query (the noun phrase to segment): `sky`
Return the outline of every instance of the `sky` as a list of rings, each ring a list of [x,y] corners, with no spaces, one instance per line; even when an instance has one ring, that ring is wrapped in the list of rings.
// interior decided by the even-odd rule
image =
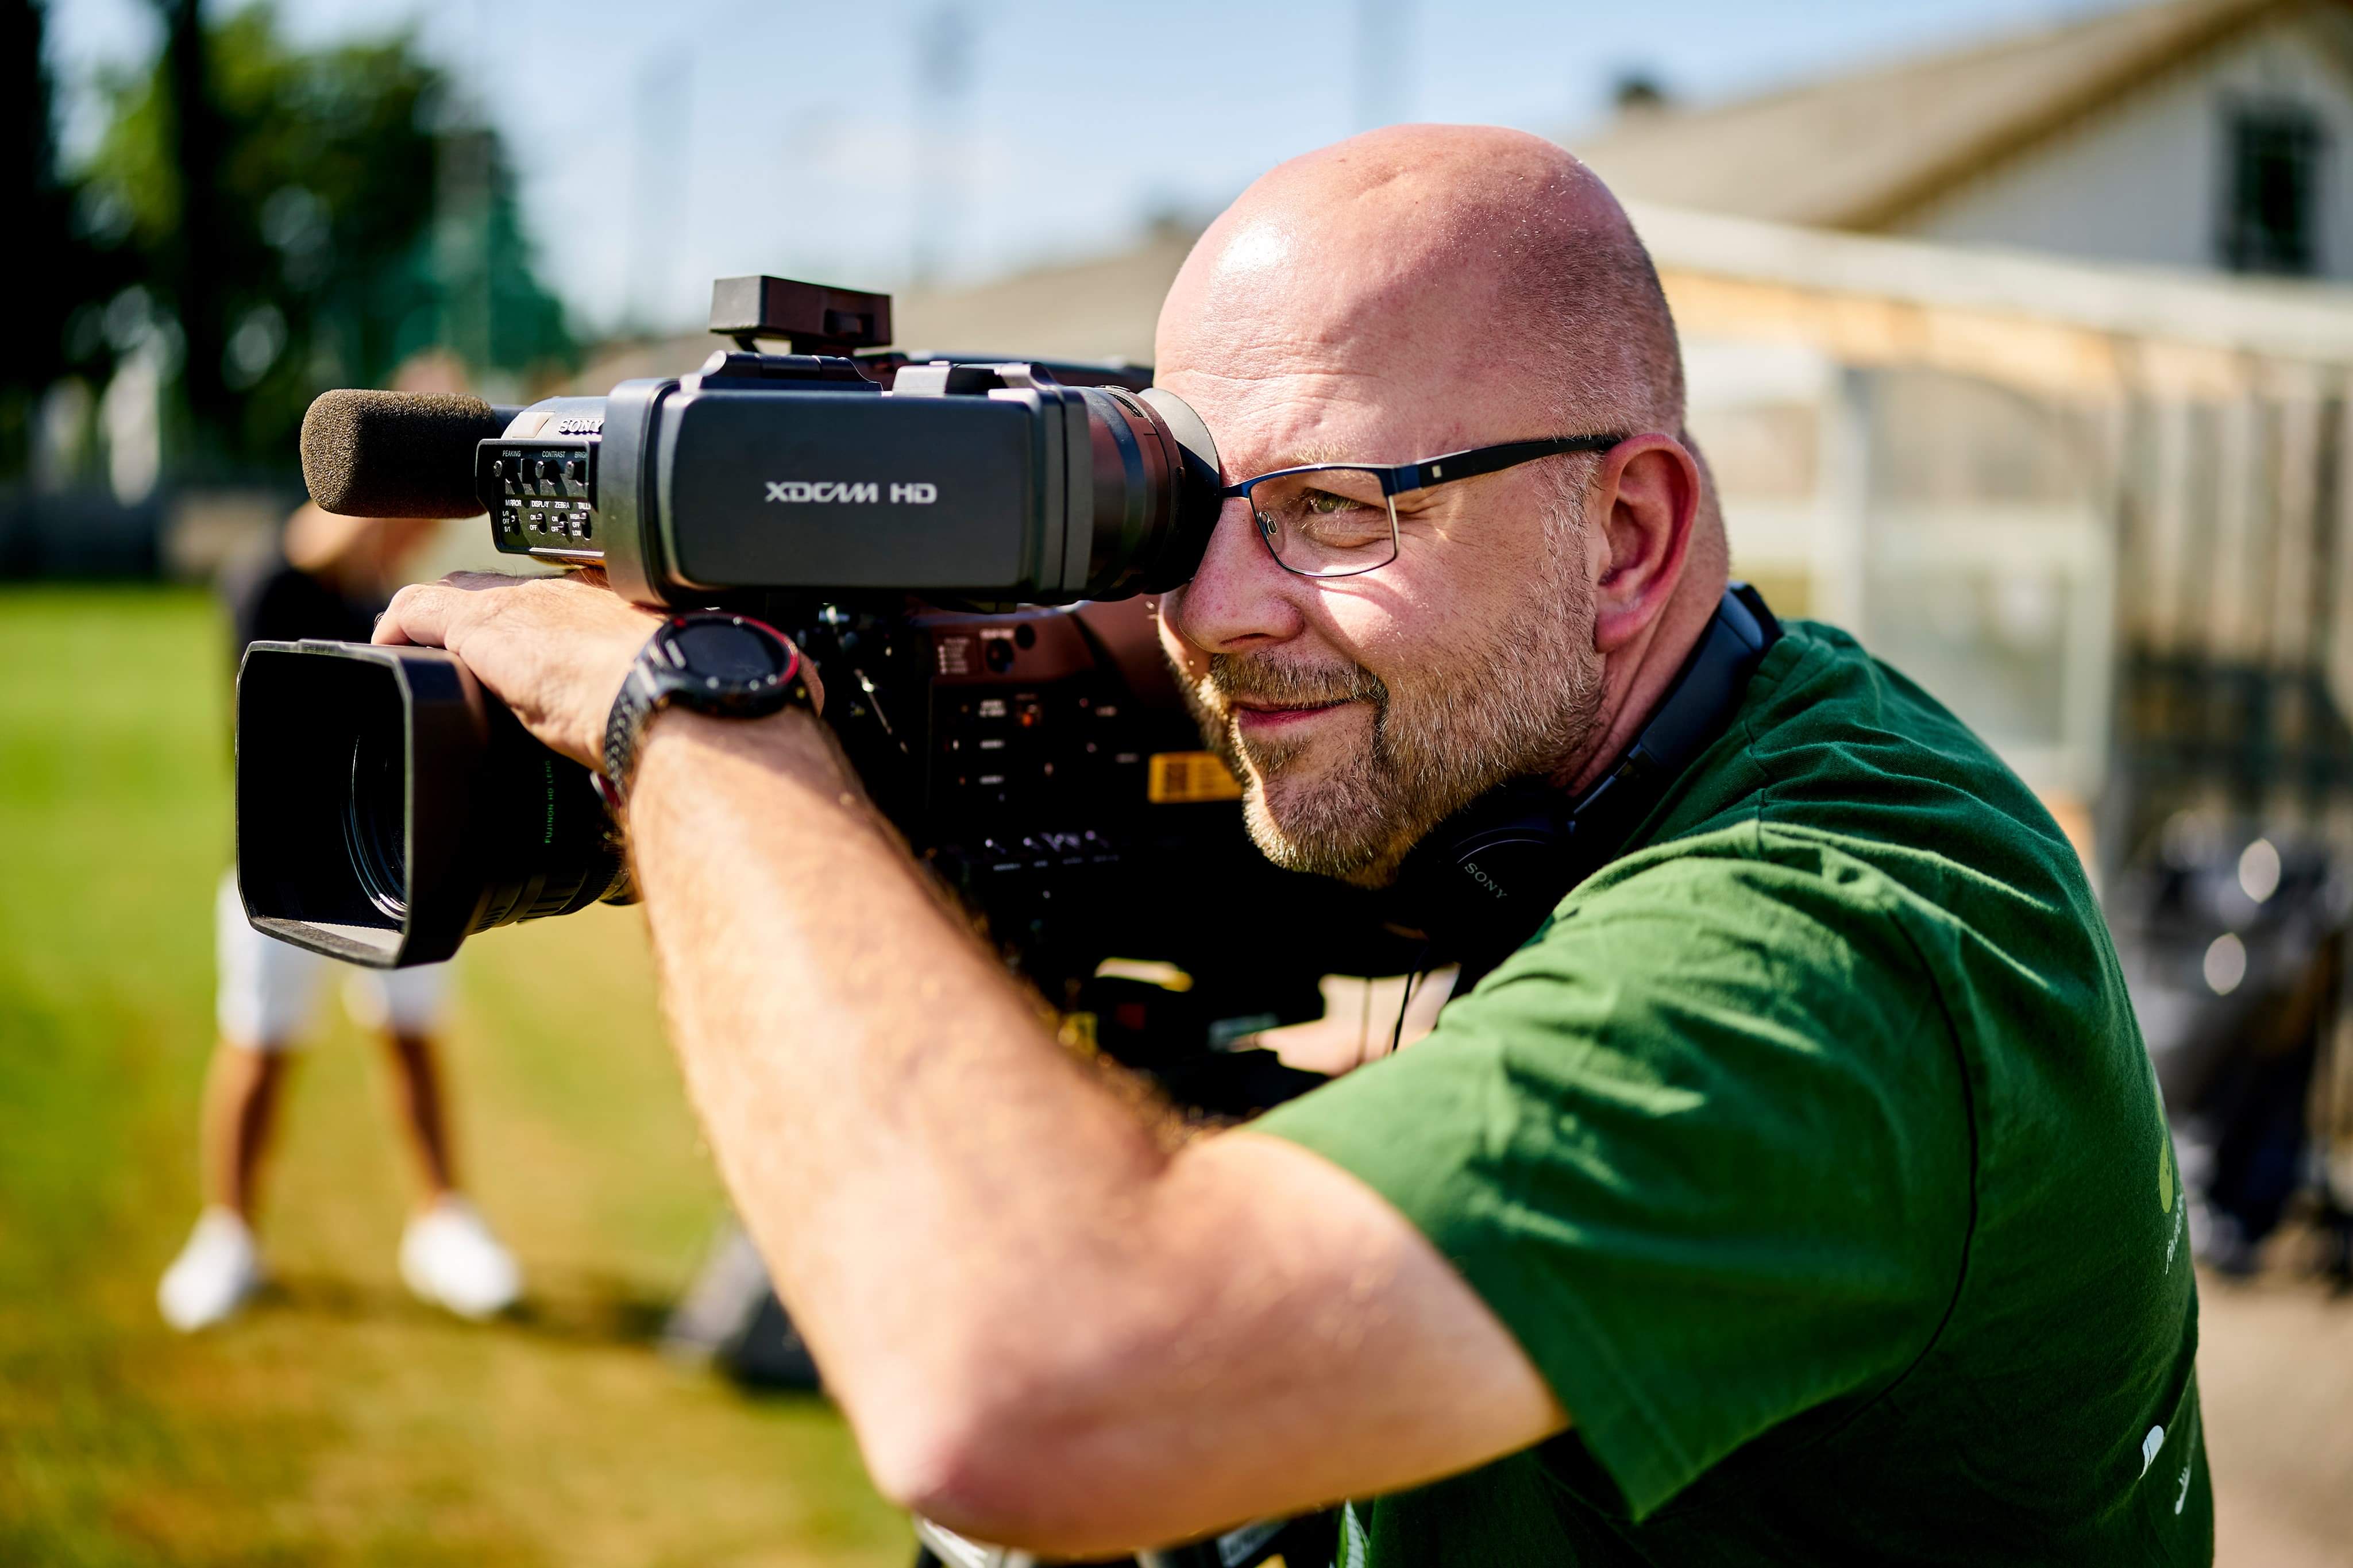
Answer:
[[[1606,6],[1515,0],[862,0],[855,5],[765,0],[579,0],[526,5],[480,0],[278,0],[285,28],[314,44],[411,29],[506,137],[543,271],[590,331],[701,326],[712,277],[759,271],[881,289],[921,277],[954,283],[1117,247],[1159,214],[1205,218],[1271,163],[1378,122],[1413,120],[1494,122],[1562,137],[1606,121],[1616,82],[1637,71],[1686,102],[1731,100],[1876,61],[2067,20],[2116,0],[1662,0]],[[161,35],[149,0],[50,0],[48,47],[65,95],[69,152],[95,136],[95,79],[152,58]]]

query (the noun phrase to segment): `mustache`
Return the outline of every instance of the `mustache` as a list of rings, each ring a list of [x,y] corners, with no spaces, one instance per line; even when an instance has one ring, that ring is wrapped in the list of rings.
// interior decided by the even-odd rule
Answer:
[[[1206,683],[1229,703],[1238,700],[1288,706],[1313,706],[1363,700],[1385,710],[1389,696],[1384,681],[1362,666],[1348,664],[1324,666],[1295,665],[1225,654],[1211,655]]]

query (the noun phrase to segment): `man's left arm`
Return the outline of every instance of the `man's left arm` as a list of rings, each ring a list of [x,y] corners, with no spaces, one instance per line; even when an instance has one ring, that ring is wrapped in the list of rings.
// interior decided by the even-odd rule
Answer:
[[[1563,1427],[1567,1416],[1517,1342],[1416,1227],[1366,1185],[1311,1152],[1247,1131],[1200,1139],[1170,1154],[1119,1099],[1055,1045],[1041,1016],[930,889],[812,718],[793,710],[748,723],[670,712],[651,726],[632,792],[629,826],[674,1041],[726,1181],[886,1493],[980,1538],[1066,1552],[1135,1546],[1435,1478],[1525,1447]],[[522,584],[475,578],[403,591],[378,637],[449,646],[547,742],[586,762],[596,754],[606,708],[653,619],[580,580]]]

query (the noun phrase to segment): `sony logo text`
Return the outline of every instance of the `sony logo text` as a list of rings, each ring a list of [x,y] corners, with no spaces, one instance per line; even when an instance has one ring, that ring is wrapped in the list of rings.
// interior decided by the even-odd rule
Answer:
[[[765,481],[765,501],[793,503],[828,502],[874,503],[883,499],[880,482],[818,481]],[[932,504],[937,500],[936,485],[924,482],[893,482],[888,486],[888,500],[894,504]]]

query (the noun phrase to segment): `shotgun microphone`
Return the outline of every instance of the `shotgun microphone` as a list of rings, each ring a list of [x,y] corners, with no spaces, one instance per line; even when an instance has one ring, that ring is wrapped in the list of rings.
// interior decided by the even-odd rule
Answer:
[[[301,449],[303,475],[313,502],[332,514],[383,518],[459,518],[477,515],[484,510],[473,482],[477,444],[501,437],[519,410],[497,407],[470,395],[337,389],[314,400],[302,422]]]

